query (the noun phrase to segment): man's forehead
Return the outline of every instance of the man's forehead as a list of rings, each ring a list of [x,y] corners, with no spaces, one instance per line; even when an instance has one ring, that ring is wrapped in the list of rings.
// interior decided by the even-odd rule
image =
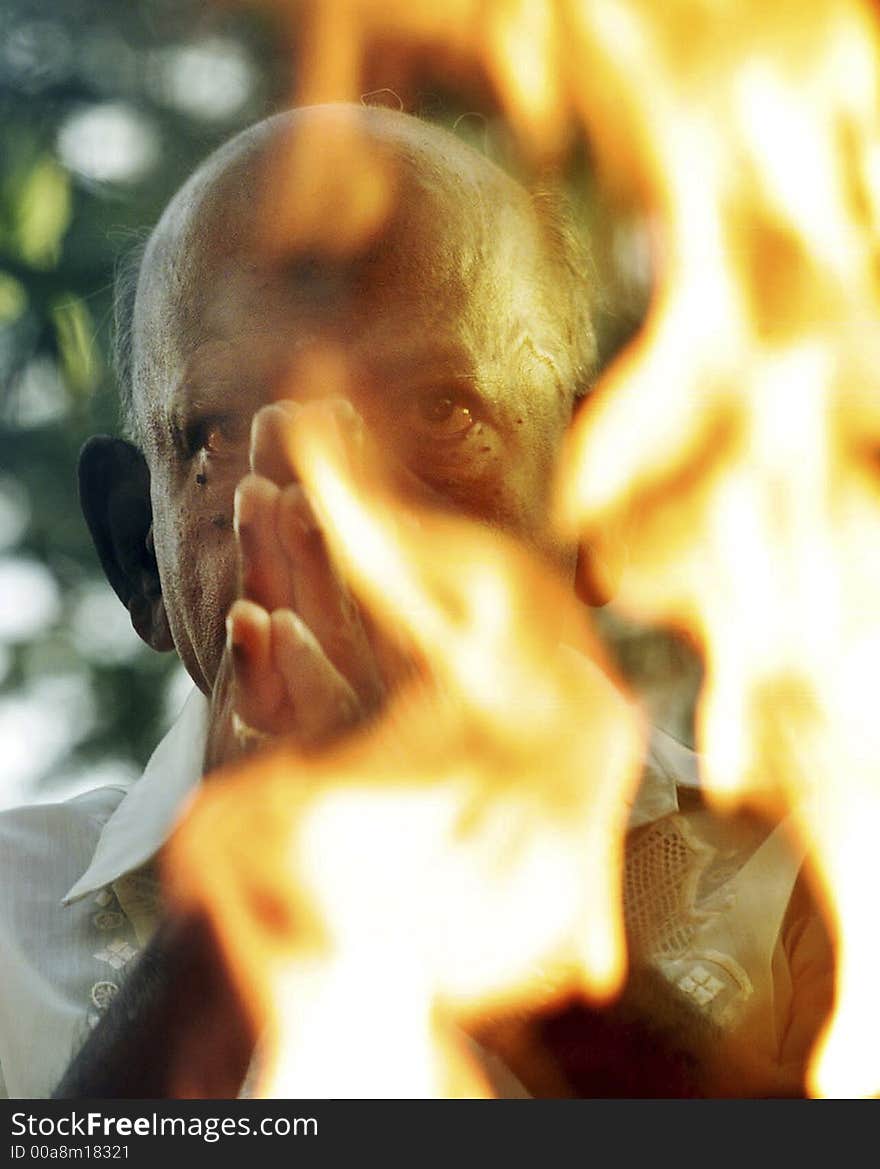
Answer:
[[[290,390],[293,397],[309,396],[309,389],[295,386],[296,379],[325,364],[323,359],[328,350],[343,351],[346,365],[353,379],[418,387],[423,384],[479,382],[487,377],[487,365],[479,360],[487,348],[468,345],[468,337],[440,325],[432,330],[418,328],[367,332],[361,337],[348,336],[344,347],[341,338],[325,332],[304,330],[292,337],[265,330],[231,335],[222,339],[210,339],[194,347],[181,366],[176,389],[196,397],[208,387],[229,388],[252,385],[279,396]],[[552,353],[539,347],[529,331],[521,326],[498,339],[497,351],[505,356],[507,368],[520,364],[542,365],[556,381],[562,374]]]
[[[150,412],[181,378],[212,376],[205,365],[223,365],[216,343],[252,337],[241,349],[252,354],[257,337],[282,336],[292,354],[323,332],[353,350],[368,332],[375,364],[448,367],[452,376],[469,376],[475,353],[488,360],[506,352],[509,364],[529,347],[534,358],[552,364],[552,356],[535,342],[535,224],[527,194],[504,173],[446,132],[401,115],[386,121],[383,113],[377,126],[391,138],[402,162],[401,200],[379,241],[356,256],[341,260],[301,254],[268,258],[258,247],[259,225],[254,222],[261,174],[286,126],[258,127],[254,137],[210,162],[176,196],[149,244],[138,290],[133,356]]]
[[[246,372],[277,372],[309,350],[324,345],[343,349],[361,369],[395,377],[415,373],[427,363],[434,369],[461,376],[472,372],[478,358],[488,359],[493,349],[515,347],[529,314],[508,291],[500,295],[475,249],[454,246],[440,223],[432,238],[414,233],[387,247],[379,259],[341,271],[328,270],[321,276],[265,267],[247,254],[227,253],[209,266],[202,262],[187,268],[184,255],[173,260],[155,279],[141,313],[138,337],[141,383],[158,381],[167,386],[182,379],[196,383]]]

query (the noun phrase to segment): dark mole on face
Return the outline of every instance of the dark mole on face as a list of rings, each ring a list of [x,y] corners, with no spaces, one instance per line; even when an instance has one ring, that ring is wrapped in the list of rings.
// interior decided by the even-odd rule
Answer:
[[[207,475],[200,473],[196,475],[196,483],[201,486],[205,485],[207,482]]]
[[[216,528],[221,529],[229,528],[232,526],[230,517],[221,513],[212,517],[211,522]]]

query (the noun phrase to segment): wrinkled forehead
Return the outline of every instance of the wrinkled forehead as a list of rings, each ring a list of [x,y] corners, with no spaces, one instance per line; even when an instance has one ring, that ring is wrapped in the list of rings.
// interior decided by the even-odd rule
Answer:
[[[492,346],[501,354],[527,318],[535,321],[538,253],[535,223],[526,192],[496,167],[446,133],[411,120],[382,122],[372,128],[377,145],[395,166],[394,208],[378,235],[353,255],[335,259],[300,249],[266,248],[267,192],[271,190],[272,167],[282,161],[297,124],[267,129],[212,159],[176,196],[149,243],[138,291],[134,343],[135,382],[152,397],[158,384],[169,384],[194,350],[218,339],[260,334],[282,335],[296,321],[292,344],[323,334],[351,346],[367,328],[372,337],[425,334],[454,322],[460,338],[488,356]],[[329,115],[326,133],[334,133],[334,115]]]

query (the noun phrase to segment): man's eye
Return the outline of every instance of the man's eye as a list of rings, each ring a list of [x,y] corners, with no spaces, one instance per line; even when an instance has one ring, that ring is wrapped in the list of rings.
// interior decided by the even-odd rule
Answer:
[[[459,393],[447,391],[432,391],[421,395],[417,400],[415,410],[417,423],[421,429],[433,436],[445,438],[454,437],[465,433],[476,422],[471,406]]]
[[[203,451],[211,457],[220,457],[228,453],[240,438],[241,427],[236,425],[234,420],[219,417],[206,419],[198,422],[189,429],[187,437],[187,445],[191,455],[195,455]]]

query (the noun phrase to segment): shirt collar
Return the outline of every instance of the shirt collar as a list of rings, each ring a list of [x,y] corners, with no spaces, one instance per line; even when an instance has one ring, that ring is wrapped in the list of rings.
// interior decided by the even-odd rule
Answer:
[[[69,904],[112,883],[151,859],[165,842],[201,779],[208,724],[208,700],[195,688],[187,699],[175,722],[154,751],[141,777],[126,794],[101,831],[95,852],[87,869],[63,899],[63,904]]]
[[[106,886],[150,860],[163,845],[200,782],[207,731],[209,705],[206,698],[194,688],[175,722],[154,751],[140,779],[133,785],[104,826],[89,867],[64,897],[63,904],[69,904]],[[629,828],[637,828],[678,810],[677,787],[699,787],[698,755],[660,728],[652,726],[642,779],[630,810]]]
[[[651,727],[641,781],[630,809],[628,825],[630,829],[640,827],[679,810],[678,799],[678,789],[682,787],[698,789],[700,785],[699,774],[699,756],[687,746],[659,727]]]

